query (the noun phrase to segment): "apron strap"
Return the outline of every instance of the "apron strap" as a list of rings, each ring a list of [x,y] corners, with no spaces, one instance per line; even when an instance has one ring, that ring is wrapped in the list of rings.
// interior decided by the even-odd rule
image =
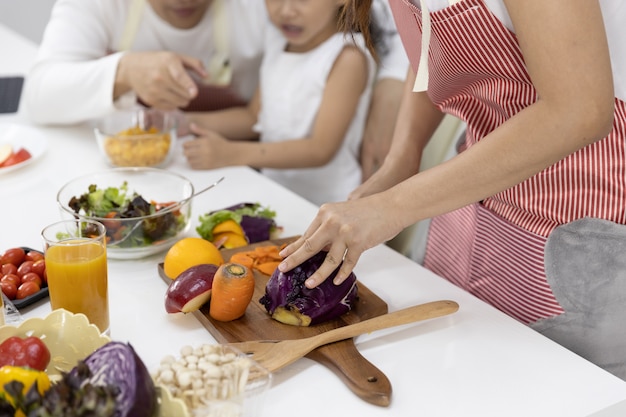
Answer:
[[[216,50],[211,58],[207,69],[210,76],[208,83],[215,85],[230,85],[232,77],[232,68],[229,61],[228,34],[228,29],[227,14],[225,10],[224,0],[213,0],[210,12],[212,14],[213,30],[213,35]]]
[[[132,0],[129,9],[128,15],[119,45],[119,51],[129,51],[136,35],[145,3],[145,0]]]
[[[430,13],[425,0],[420,0],[420,6],[422,14],[422,38],[420,59],[416,75],[416,77],[413,89],[414,92],[422,92],[427,91],[429,78],[428,61],[428,56],[431,33],[431,28]],[[448,0],[449,7],[463,0]]]

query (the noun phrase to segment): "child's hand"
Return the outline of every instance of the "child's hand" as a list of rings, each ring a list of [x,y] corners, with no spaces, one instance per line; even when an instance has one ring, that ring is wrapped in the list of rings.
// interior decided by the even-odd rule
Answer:
[[[196,124],[191,124],[190,129],[192,133],[198,136],[197,138],[183,142],[183,152],[191,168],[196,169],[213,169],[231,165],[230,164],[227,156],[232,144],[226,139],[214,131],[205,130],[200,128]]]

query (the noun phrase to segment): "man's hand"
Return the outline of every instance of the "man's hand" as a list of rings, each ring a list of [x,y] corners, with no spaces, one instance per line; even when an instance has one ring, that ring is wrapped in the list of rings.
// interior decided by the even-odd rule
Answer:
[[[147,105],[164,110],[170,110],[186,107],[189,103],[198,93],[197,87],[188,71],[192,71],[200,77],[206,76],[206,72],[200,60],[187,56],[164,51],[157,52],[129,52],[124,54],[120,60],[116,76],[114,91],[114,99],[130,91],[134,91],[139,98]]]

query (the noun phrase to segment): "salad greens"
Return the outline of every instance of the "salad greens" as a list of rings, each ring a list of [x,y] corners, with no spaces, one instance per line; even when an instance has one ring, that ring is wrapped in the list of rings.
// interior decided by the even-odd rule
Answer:
[[[276,212],[262,206],[258,203],[242,203],[237,205],[208,213],[199,217],[200,224],[196,229],[197,233],[203,238],[210,241],[213,241],[213,230],[215,226],[227,220],[232,220],[241,226],[249,243],[254,243],[264,241],[269,239],[271,234],[276,228],[275,218]]]
[[[89,185],[87,192],[77,197],[72,197],[68,204],[77,214],[82,214],[87,216],[105,218],[111,211],[116,211],[120,212],[125,210],[131,200],[128,196],[128,184],[125,180],[119,188],[112,187],[108,187],[104,189],[99,188],[94,184]],[[132,197],[137,195],[135,192]]]
[[[71,198],[68,205],[78,216],[96,218],[104,224],[107,230],[107,241],[114,247],[140,247],[149,246],[158,241],[172,237],[185,228],[186,218],[179,210],[166,210],[177,202],[163,203],[149,202],[136,192],[130,192],[126,180],[120,187],[98,188],[96,184],[91,184],[86,193]],[[142,223],[140,227],[135,227],[138,222]],[[142,219],[132,220],[141,216]]]

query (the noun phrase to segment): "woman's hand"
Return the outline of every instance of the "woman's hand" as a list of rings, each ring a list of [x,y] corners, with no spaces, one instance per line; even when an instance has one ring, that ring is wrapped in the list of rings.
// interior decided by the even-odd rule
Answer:
[[[392,238],[401,231],[403,226],[396,221],[398,217],[386,211],[385,198],[380,195],[346,202],[323,204],[319,210],[317,215],[307,230],[300,238],[283,249],[280,254],[285,258],[278,268],[282,273],[292,269],[322,250],[328,251],[327,257],[318,270],[307,279],[305,285],[310,288],[317,286],[327,278],[336,268],[341,266],[334,280],[335,285],[343,282],[353,270],[362,253],[366,250]]]

